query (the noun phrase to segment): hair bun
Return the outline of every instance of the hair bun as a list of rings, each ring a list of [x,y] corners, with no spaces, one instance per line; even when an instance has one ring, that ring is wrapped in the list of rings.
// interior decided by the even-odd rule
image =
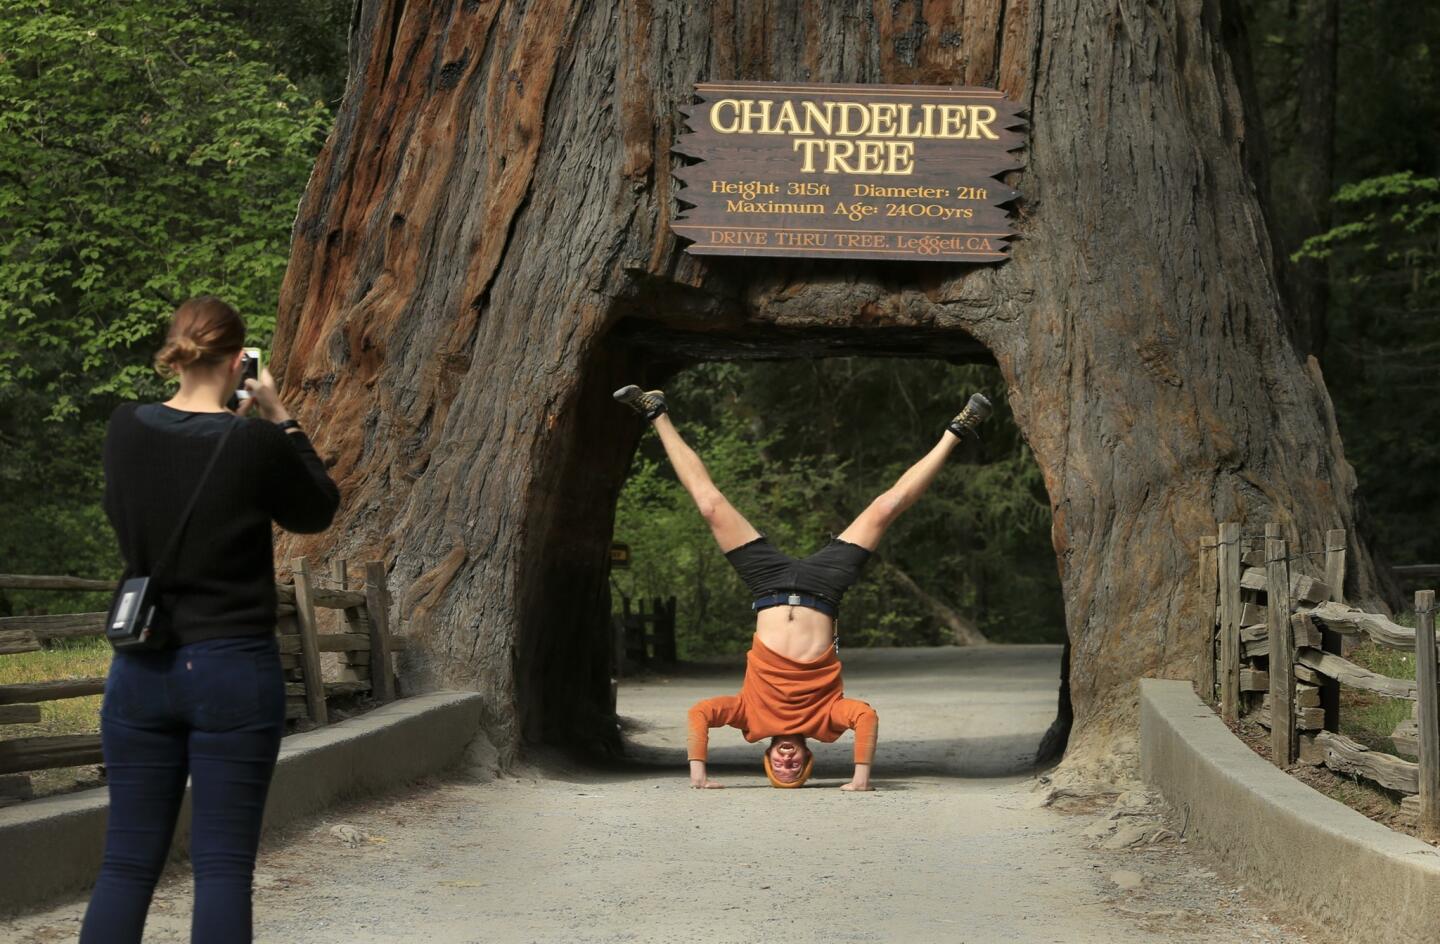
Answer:
[[[242,348],[245,338],[244,322],[234,308],[214,296],[199,296],[183,303],[173,315],[165,343],[155,357],[155,367],[162,376],[170,376],[193,364],[202,362],[218,364]]]
[[[201,358],[202,352],[193,339],[184,336],[168,339],[155,358],[155,366],[158,372],[165,376],[173,375]]]
[[[201,350],[194,340],[186,335],[174,339],[170,346],[172,352],[170,362],[177,368],[183,367],[196,360],[201,356]]]

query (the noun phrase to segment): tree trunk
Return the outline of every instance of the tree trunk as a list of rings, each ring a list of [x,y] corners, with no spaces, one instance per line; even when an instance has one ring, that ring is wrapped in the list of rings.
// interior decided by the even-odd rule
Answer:
[[[894,581],[910,594],[939,622],[949,630],[953,645],[988,645],[989,641],[976,625],[940,599],[927,592],[904,571],[892,563],[884,561],[885,568]]]
[[[1285,335],[1268,232],[1248,174],[1249,126],[1229,49],[1242,33],[1229,4],[1207,0],[1160,3],[999,0],[763,4],[666,0],[417,3],[363,0],[356,14],[347,95],[299,209],[276,337],[278,375],[341,485],[345,504],[330,533],[282,541],[282,560],[299,553],[385,559],[409,647],[403,669],[406,686],[463,685],[486,696],[488,734],[511,753],[528,739],[609,744],[606,562],[615,500],[643,425],[608,399],[623,382],[655,383],[696,357],[813,356],[834,351],[993,357],[1049,489],[1072,650],[1073,758],[1101,756],[1133,725],[1138,676],[1189,677],[1199,653],[1195,541],[1222,520],[1283,521],[1287,537],[1318,549],[1326,528],[1353,528],[1352,480],[1318,368],[1299,359]],[[1014,259],[998,267],[689,257],[666,226],[676,210],[671,147],[695,81],[723,79],[992,85],[1028,104],[1032,121]],[[1356,541],[1351,599],[1368,592],[1369,555]]]
[[[1072,644],[1068,639],[1062,650],[1062,655],[1056,717],[1043,736],[1038,746],[1034,760],[1036,767],[1043,767],[1061,759],[1065,752],[1074,722],[1073,705],[1070,689],[1070,668]]]
[[[1289,165],[1287,252],[1295,252],[1306,238],[1329,230],[1334,182],[1339,0],[1303,0],[1290,6],[1291,25],[1299,44],[1300,66],[1297,81],[1295,137],[1289,152],[1295,156]],[[1322,357],[1328,335],[1329,269],[1324,261],[1304,260],[1292,265],[1289,272],[1296,330],[1307,351]]]

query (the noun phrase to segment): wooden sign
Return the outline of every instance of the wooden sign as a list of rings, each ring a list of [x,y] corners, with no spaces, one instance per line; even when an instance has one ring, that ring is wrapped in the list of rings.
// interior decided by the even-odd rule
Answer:
[[[631,549],[628,544],[621,542],[612,542],[609,551],[609,560],[612,567],[617,568],[625,568],[630,565],[631,557]]]
[[[1013,232],[1006,206],[1020,195],[1000,182],[998,176],[1022,165],[1013,152],[1024,145],[1022,106],[990,88],[891,85],[836,85],[717,82],[696,85],[700,103],[681,107],[690,131],[680,136],[674,150],[699,162],[674,171],[686,185],[676,196],[688,206],[671,225],[693,254],[979,262],[1006,260]]]

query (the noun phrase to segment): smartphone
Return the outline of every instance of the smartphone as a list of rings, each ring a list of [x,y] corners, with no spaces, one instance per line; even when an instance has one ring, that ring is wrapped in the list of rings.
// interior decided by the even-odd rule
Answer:
[[[246,379],[255,379],[258,383],[261,367],[261,349],[252,347],[242,348],[244,360],[235,396],[238,401],[251,398],[251,392],[245,388]]]

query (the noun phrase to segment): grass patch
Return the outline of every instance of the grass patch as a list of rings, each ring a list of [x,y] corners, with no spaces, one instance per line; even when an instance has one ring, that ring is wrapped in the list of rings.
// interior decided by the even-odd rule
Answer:
[[[103,677],[107,675],[112,653],[111,647],[104,639],[81,639],[62,643],[51,649],[0,657],[0,684],[9,684],[79,678]],[[39,703],[43,717],[38,724],[8,725],[0,729],[0,738],[9,739],[26,737],[94,733],[99,730],[99,714],[102,696],[98,695]],[[95,767],[80,767],[30,772],[37,796],[60,792],[95,781]]]
[[[1416,661],[1413,653],[1379,646],[1367,641],[1353,651],[1349,657],[1351,661],[1378,674],[1396,678],[1413,680],[1416,676]]]
[[[1341,685],[1340,733],[1372,749],[1392,753],[1396,752],[1390,737],[1398,724],[1411,717],[1414,705],[1412,701],[1378,695]],[[1416,674],[1415,654],[1378,646],[1368,641],[1355,649],[1348,657],[1354,663],[1380,675],[1413,680]]]

